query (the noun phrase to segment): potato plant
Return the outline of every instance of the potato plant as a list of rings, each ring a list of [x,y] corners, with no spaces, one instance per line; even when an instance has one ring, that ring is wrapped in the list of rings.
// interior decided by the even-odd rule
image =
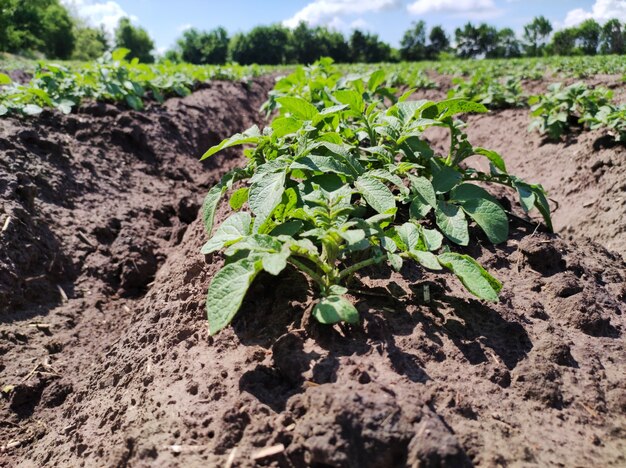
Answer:
[[[390,88],[385,88],[386,74],[382,69],[367,75],[342,76],[327,62],[322,62],[301,70],[280,81],[265,108],[278,110],[278,114],[262,132],[256,126],[227,139],[205,152],[203,160],[230,146],[246,145],[247,166],[230,171],[209,192],[203,205],[203,219],[210,238],[201,250],[205,255],[220,251],[226,256],[225,266],[216,274],[209,287],[206,305],[211,335],[226,327],[236,314],[251,283],[262,270],[277,276],[289,263],[312,279],[318,298],[312,313],[323,324],[359,322],[358,311],[346,296],[352,277],[362,269],[385,263],[399,271],[405,262],[414,262],[431,271],[451,270],[474,296],[489,301],[497,301],[502,284],[472,258],[455,250],[470,243],[470,223],[475,223],[490,242],[497,244],[507,240],[509,229],[507,213],[483,185],[503,184],[516,190],[525,211],[537,207],[550,227],[549,207],[542,186],[528,184],[509,174],[502,158],[496,152],[471,146],[456,115],[471,112],[487,112],[482,104],[455,99],[440,102],[408,100],[411,91],[389,102]],[[448,155],[437,155],[422,134],[429,127],[445,127],[450,133],[451,148]],[[234,212],[213,231],[213,219],[219,200],[230,191],[229,205]],[[481,172],[463,166],[464,159],[477,154],[489,160],[490,172]]]
[[[541,133],[553,140],[558,140],[561,136],[569,131],[572,125],[593,122],[595,128],[601,127],[604,119],[608,117],[614,108],[610,103],[612,98],[612,92],[605,88],[591,88],[581,82],[565,87],[560,83],[551,84],[548,88],[548,92],[542,95],[532,96],[529,101],[534,119],[528,130],[537,129]],[[601,115],[600,110],[604,109]]]

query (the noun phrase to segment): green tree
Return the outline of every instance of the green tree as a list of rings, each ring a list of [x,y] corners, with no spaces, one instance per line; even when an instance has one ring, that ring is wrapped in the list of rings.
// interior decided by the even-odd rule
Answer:
[[[626,51],[625,44],[625,39],[626,33],[621,22],[617,19],[611,19],[606,22],[602,28],[600,40],[601,44],[600,49],[602,54],[622,54]]]
[[[521,45],[514,32],[511,28],[503,28],[497,32],[497,46],[494,55],[495,57],[506,58],[521,57]]]
[[[317,31],[317,40],[322,44],[323,56],[331,57],[337,63],[347,63],[350,59],[350,53],[349,46],[344,36],[340,32],[328,30],[327,28],[320,27]]]
[[[461,28],[456,28],[455,31],[456,51],[458,56],[462,58],[473,58],[479,55],[481,50],[480,43],[480,34],[478,30],[472,23],[468,22]]]
[[[208,32],[200,31],[194,28],[186,30],[177,42],[181,57],[183,61],[194,64],[222,64],[226,63],[227,59],[229,40],[227,32],[222,26]]]
[[[237,34],[231,39],[229,47],[229,54],[232,60],[244,65],[255,63],[273,65],[286,63],[288,55],[288,47],[290,35],[290,31],[281,25],[276,24],[268,26],[257,26],[247,33],[241,33]]]
[[[125,48],[129,50],[128,59],[136,58],[140,61],[146,63],[154,63],[154,57],[152,53],[154,47],[154,43],[145,29],[139,26],[133,26],[129,18],[122,18],[119,22],[118,26],[115,32],[115,44],[116,48]]]
[[[436,59],[441,52],[444,52],[449,49],[450,45],[450,41],[447,35],[444,30],[441,26],[434,26],[431,30],[429,36],[429,44],[427,47],[427,54],[429,59]]]
[[[66,8],[62,6],[58,0],[0,0],[0,51],[19,53],[40,52],[51,58],[68,58],[74,49],[75,39],[73,30],[74,22]]]
[[[392,54],[391,47],[387,44],[379,40],[378,34],[364,33],[356,28],[353,32],[349,40],[350,47],[351,61],[357,63],[377,63],[391,60]]]
[[[485,23],[482,23],[478,28],[478,37],[479,53],[485,57],[492,58],[497,57],[499,40],[498,32],[496,28]]]
[[[577,29],[577,41],[582,52],[586,55],[594,55],[597,53],[600,41],[600,36],[603,28],[593,19],[589,19],[581,23]]]
[[[555,32],[550,43],[550,50],[551,54],[563,56],[572,55],[576,46],[577,30],[574,28],[567,28]]]
[[[423,21],[418,21],[413,23],[411,28],[405,32],[401,41],[400,54],[400,59],[407,61],[416,61],[423,60],[427,57],[426,38],[426,23]]]
[[[95,59],[103,55],[105,51],[109,49],[109,45],[106,33],[102,27],[96,28],[89,27],[85,25],[77,25],[74,31],[76,39],[75,47],[72,55],[72,59],[85,61]]]
[[[64,59],[68,59],[71,55],[74,49],[76,41],[74,30],[74,21],[70,16],[66,8],[58,4],[52,4],[43,11],[41,37],[43,41],[43,46],[42,50],[47,57]]]
[[[300,22],[297,27],[293,29],[289,37],[288,56],[288,61],[303,64],[310,64],[324,56],[332,57],[337,62],[345,62],[349,60],[349,55],[345,38],[341,33],[334,31],[330,31],[326,28],[321,26],[314,28],[309,27],[305,22]]]
[[[523,37],[525,41],[524,47],[527,55],[532,56],[540,56],[545,46],[545,43],[549,35],[553,30],[551,22],[543,16],[539,16],[534,18],[532,22],[524,26],[524,32]]]

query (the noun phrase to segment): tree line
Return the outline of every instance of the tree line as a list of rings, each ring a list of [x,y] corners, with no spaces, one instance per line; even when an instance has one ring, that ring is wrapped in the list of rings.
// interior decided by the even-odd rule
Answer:
[[[228,62],[270,64],[310,63],[323,56],[328,56],[340,63],[365,63],[430,60],[455,57],[464,58],[509,58],[526,56],[620,54],[626,53],[626,25],[615,18],[601,24],[590,18],[578,26],[554,31],[549,20],[541,15],[525,25],[520,39],[511,28],[499,29],[486,23],[476,24],[469,22],[462,27],[456,28],[451,38],[441,26],[435,26],[428,30],[425,21],[414,22],[404,34],[398,50],[380,39],[378,35],[356,29],[347,36],[322,26],[312,27],[302,22],[293,30],[278,24],[254,27],[250,31],[235,34],[231,37],[222,26],[206,32],[195,28],[184,31],[174,47],[164,54],[164,58],[176,62],[186,62],[194,64],[223,64]],[[132,24],[128,18],[121,19],[112,38],[101,28],[89,27],[83,20],[76,18],[57,0],[0,0],[0,52],[9,52],[34,57],[38,55],[56,59],[90,60],[98,57],[111,48],[123,47],[131,50],[129,56],[149,64],[155,60],[153,40],[144,28]]]

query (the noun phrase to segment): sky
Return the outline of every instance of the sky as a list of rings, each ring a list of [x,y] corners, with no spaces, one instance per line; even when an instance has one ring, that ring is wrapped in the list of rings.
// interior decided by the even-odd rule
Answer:
[[[509,27],[521,35],[524,26],[536,16],[542,15],[548,18],[556,29],[575,25],[591,17],[601,22],[614,17],[626,22],[626,0],[225,0],[60,0],[91,25],[103,25],[111,33],[121,17],[128,16],[134,22],[146,28],[155,42],[157,51],[162,52],[171,47],[184,30],[191,27],[207,30],[220,26],[224,27],[232,34],[250,29],[259,24],[281,23],[291,28],[302,20],[313,26],[324,25],[348,34],[355,28],[377,33],[381,39],[397,48],[404,33],[414,21],[424,20],[428,27],[441,24],[451,35],[455,28],[467,22],[487,22],[500,28]]]

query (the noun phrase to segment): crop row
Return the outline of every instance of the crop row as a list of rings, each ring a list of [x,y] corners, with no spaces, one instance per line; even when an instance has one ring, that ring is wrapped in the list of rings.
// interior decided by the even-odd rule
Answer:
[[[45,108],[53,108],[68,114],[85,100],[91,100],[109,102],[124,102],[132,109],[141,110],[147,101],[163,102],[168,96],[186,96],[200,83],[215,79],[228,80],[245,79],[267,73],[269,67],[249,66],[197,66],[182,64],[167,64],[149,65],[141,64],[136,61],[126,62],[124,58],[128,52],[126,49],[119,49],[111,53],[107,53],[96,61],[72,67],[49,63],[37,65],[31,81],[27,84],[13,83],[7,74],[0,74],[0,115],[15,114],[37,115]]]

